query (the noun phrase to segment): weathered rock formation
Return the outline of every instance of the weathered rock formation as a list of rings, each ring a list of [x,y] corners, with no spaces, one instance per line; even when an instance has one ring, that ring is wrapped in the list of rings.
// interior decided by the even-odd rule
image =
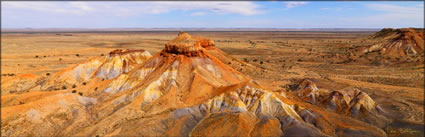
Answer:
[[[380,129],[357,120],[328,111],[307,103],[290,99],[270,91],[258,84],[252,79],[237,71],[209,53],[208,48],[213,48],[213,41],[194,37],[182,32],[177,38],[167,43],[162,51],[132,69],[113,78],[88,84],[83,88],[77,88],[77,94],[69,91],[35,92],[30,92],[18,96],[13,94],[2,96],[2,104],[8,104],[1,109],[8,114],[2,116],[2,133],[6,136],[27,136],[31,135],[64,136],[267,136],[364,136],[386,136],[385,132]],[[38,99],[25,102],[24,99],[35,95]]]
[[[328,109],[330,111],[340,114],[352,117],[360,120],[377,126],[382,127],[389,123],[390,121],[385,115],[385,111],[366,93],[354,88],[346,88],[338,91],[320,90],[313,81],[306,79],[299,83],[298,87],[295,94],[297,96],[304,101],[320,107]]]
[[[383,55],[387,56],[398,57],[412,56],[420,54],[423,54],[424,50],[424,29],[415,29],[411,28],[405,29],[394,29],[389,28],[381,30],[371,37],[374,39],[381,39],[379,43],[366,47],[364,47],[359,49],[360,54],[363,54],[371,52],[379,52]]]
[[[10,80],[2,84],[2,93],[10,93],[8,92],[19,93],[24,92],[29,90],[38,91],[43,91],[62,90],[74,88],[78,86],[83,86],[92,81],[96,82],[110,79],[114,78],[118,76],[122,73],[126,73],[131,70],[136,66],[142,64],[146,60],[151,57],[150,53],[146,51],[142,50],[133,50],[127,49],[125,50],[119,49],[112,51],[106,56],[102,56],[93,58],[88,61],[84,62],[63,70],[52,75],[43,78],[37,76],[29,77],[27,76],[32,74],[23,75],[25,77],[18,76],[15,80]],[[14,85],[16,86],[9,86]]]

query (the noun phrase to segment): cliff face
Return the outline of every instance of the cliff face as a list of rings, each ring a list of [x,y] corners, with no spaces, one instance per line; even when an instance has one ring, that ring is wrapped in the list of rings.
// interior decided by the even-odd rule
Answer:
[[[97,70],[89,71],[90,77],[85,75],[77,77],[84,80],[92,78],[103,79],[89,82],[85,85],[71,89],[43,92],[30,92],[23,94],[2,96],[2,105],[9,105],[2,108],[2,133],[7,136],[17,135],[24,136],[34,135],[63,136],[111,136],[115,135],[124,136],[268,136],[354,136],[358,135],[367,136],[385,136],[386,134],[380,129],[349,117],[337,114],[304,102],[287,98],[285,94],[277,94],[256,83],[255,81],[222,62],[229,57],[216,50],[213,41],[205,38],[193,37],[186,33],[180,33],[178,37],[165,44],[164,49],[159,53],[146,60],[141,61],[137,66],[127,67],[130,62],[139,62],[131,57],[122,60],[123,55],[114,53],[109,55],[112,59],[116,56],[121,58],[116,61],[109,61],[112,67],[102,70],[102,66],[97,63],[91,63]],[[74,77],[64,75],[69,72],[75,72],[77,67],[56,74],[57,79],[71,77],[71,81],[79,81]],[[52,81],[53,85],[57,85],[58,81]],[[30,97],[34,99],[25,100]]]

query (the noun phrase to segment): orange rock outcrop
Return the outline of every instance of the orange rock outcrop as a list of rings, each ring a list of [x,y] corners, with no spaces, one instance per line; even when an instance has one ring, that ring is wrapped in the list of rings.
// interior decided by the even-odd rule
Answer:
[[[383,55],[387,56],[398,57],[412,56],[425,53],[424,52],[424,30],[422,29],[415,29],[411,28],[403,29],[394,29],[386,28],[388,29],[384,29],[372,36],[372,38],[377,39],[383,39],[379,43],[372,45],[366,48],[361,48],[360,51],[361,54],[372,52],[379,52]]]

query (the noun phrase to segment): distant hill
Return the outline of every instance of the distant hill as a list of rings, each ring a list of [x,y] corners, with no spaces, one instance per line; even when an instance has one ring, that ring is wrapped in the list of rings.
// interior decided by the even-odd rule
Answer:
[[[402,57],[409,56],[422,55],[424,51],[424,29],[416,28],[393,29],[389,28],[385,28],[369,37],[373,39],[380,41],[379,43],[365,47],[359,49],[360,54],[364,54],[372,52],[380,52],[382,56]]]

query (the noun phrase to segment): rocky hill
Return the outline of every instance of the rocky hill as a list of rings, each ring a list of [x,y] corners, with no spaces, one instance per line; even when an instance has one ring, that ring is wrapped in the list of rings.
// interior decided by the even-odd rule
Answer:
[[[382,30],[371,36],[372,39],[377,39],[381,42],[376,43],[376,44],[365,47],[358,49],[360,54],[363,54],[373,52],[380,52],[381,55],[393,57],[401,57],[412,56],[423,55],[424,51],[424,29],[415,29],[411,28],[403,29],[395,29],[387,28]]]
[[[73,66],[51,75],[40,77],[42,76],[35,76],[31,74],[27,74],[19,76],[12,80],[5,81],[2,85],[2,94],[15,93],[20,93],[25,92],[30,90],[39,91],[65,90],[66,89],[76,88],[78,86],[84,86],[88,83],[98,83],[96,82],[114,78],[123,73],[126,73],[131,70],[136,66],[142,63],[146,60],[152,56],[149,52],[142,50],[132,50],[128,49],[126,50],[118,49],[110,52],[107,56],[96,57],[89,60]]]

